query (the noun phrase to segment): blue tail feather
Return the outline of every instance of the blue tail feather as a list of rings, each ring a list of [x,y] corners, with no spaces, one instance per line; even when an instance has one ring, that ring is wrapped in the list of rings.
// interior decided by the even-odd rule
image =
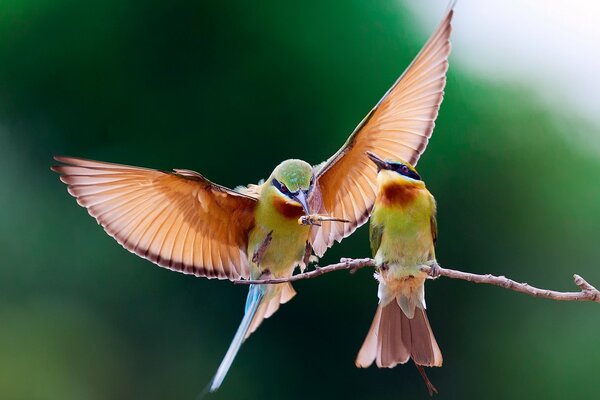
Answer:
[[[265,289],[264,285],[250,285],[250,289],[247,298],[245,309],[245,314],[225,356],[213,378],[209,386],[209,391],[212,392],[216,391],[221,385],[237,354],[243,342],[254,316],[256,313],[263,298],[265,293]]]

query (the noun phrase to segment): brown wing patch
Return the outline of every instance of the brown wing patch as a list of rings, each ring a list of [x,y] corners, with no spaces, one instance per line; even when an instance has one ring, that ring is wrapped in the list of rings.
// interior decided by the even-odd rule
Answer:
[[[454,10],[450,9],[439,26],[408,68],[358,126],[343,147],[316,171],[319,200],[320,208],[312,208],[322,214],[326,214],[352,221],[348,224],[332,223],[324,225],[319,229],[312,229],[311,241],[316,254],[320,256],[336,241],[340,241],[366,222],[372,210],[376,192],[376,168],[366,155],[366,151],[371,151],[386,159],[400,159],[415,165],[426,147],[431,136],[443,97],[450,49],[451,22]]]
[[[61,174],[61,180],[68,185],[68,190],[99,224],[126,249],[163,267],[189,274],[211,278],[236,279],[248,277],[247,243],[249,230],[253,227],[256,200],[212,183],[196,172],[187,170],[178,170],[172,173],[150,169],[65,157],[54,157],[58,161],[68,165],[53,166],[54,171]]]

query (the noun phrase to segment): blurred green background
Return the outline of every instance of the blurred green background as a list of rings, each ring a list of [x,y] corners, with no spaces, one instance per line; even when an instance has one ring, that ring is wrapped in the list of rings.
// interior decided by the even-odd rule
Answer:
[[[121,248],[77,205],[49,168],[55,153],[164,169],[189,167],[228,187],[260,180],[281,160],[295,156],[317,164],[339,148],[349,133],[413,58],[427,37],[403,3],[383,1],[254,2],[144,1],[5,0],[0,5],[0,248],[0,399],[193,399],[212,377],[242,316],[246,289],[229,283],[194,278],[161,269]],[[600,159],[572,132],[591,129],[565,111],[538,104],[531,92],[487,79],[472,77],[451,61],[446,94],[433,139],[418,168],[439,202],[438,259],[442,265],[475,272],[502,274],[540,286],[563,290],[575,289],[571,277],[575,272],[600,285],[596,256],[600,218]],[[594,398],[600,362],[600,309],[597,304],[552,302],[491,287],[441,279],[427,285],[429,316],[444,355],[444,367],[428,372],[444,399]],[[376,284],[368,270],[352,275],[341,272],[296,284],[299,295],[272,318],[245,344],[216,399],[427,398],[425,387],[412,364],[389,370],[355,369],[353,362],[376,308]],[[329,252],[321,264],[370,254],[365,227]]]

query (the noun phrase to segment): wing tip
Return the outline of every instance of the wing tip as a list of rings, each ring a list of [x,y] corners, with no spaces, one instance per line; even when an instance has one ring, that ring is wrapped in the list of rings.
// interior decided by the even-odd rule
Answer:
[[[59,155],[53,155],[53,160],[66,165],[71,164],[68,160],[74,159],[71,157]],[[50,170],[56,173],[62,174],[63,172],[63,168],[65,165],[51,165]]]
[[[82,158],[68,156],[60,155],[54,155],[53,158],[55,161],[68,165],[77,165],[81,163],[82,162],[97,162],[95,161]]]
[[[454,11],[454,7],[456,6],[457,0],[451,0],[449,3],[448,7],[448,11],[447,12],[449,13]]]

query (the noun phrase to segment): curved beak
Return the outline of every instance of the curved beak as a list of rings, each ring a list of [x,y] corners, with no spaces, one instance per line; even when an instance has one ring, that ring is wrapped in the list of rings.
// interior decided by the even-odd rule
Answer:
[[[307,197],[305,192],[301,190],[300,189],[296,195],[294,195],[294,199],[299,202],[302,206],[306,214],[306,215],[310,215],[310,211],[308,205]]]
[[[366,152],[367,155],[373,163],[377,166],[377,170],[379,171],[382,169],[390,169],[390,164],[387,162],[383,160],[373,153],[371,152]]]

